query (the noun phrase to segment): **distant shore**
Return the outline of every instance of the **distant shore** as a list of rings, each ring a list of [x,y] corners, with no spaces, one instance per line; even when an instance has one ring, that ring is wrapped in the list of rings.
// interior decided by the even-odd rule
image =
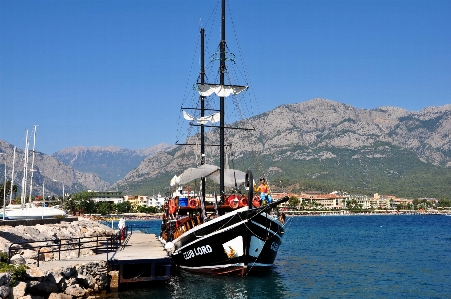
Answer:
[[[451,210],[439,211],[436,210],[432,211],[408,211],[378,210],[380,211],[364,212],[337,211],[283,211],[288,216],[329,216],[327,215],[334,216],[349,216],[358,215],[362,216],[385,215],[440,215],[451,216]]]
[[[398,211],[394,210],[379,210],[362,212],[342,210],[334,211],[306,210],[298,211],[284,210],[286,211],[280,211],[289,216],[357,216],[392,215],[440,215],[451,216],[451,210],[440,210],[420,211],[402,210]],[[138,221],[161,220],[162,213],[154,214],[133,214],[129,214],[119,215],[108,215],[104,216],[100,215],[83,215],[83,217],[93,221],[105,221],[103,222],[118,221],[122,217],[129,221]]]

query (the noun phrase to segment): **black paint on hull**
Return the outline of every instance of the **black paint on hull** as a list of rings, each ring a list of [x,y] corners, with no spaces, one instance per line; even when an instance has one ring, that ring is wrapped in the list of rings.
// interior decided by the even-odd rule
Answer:
[[[235,274],[242,275],[251,271],[266,271],[272,267],[284,234],[283,224],[277,219],[267,214],[260,209],[249,209],[245,207],[195,227],[174,240],[174,246],[172,256],[174,264],[184,269],[191,271],[218,274]]]

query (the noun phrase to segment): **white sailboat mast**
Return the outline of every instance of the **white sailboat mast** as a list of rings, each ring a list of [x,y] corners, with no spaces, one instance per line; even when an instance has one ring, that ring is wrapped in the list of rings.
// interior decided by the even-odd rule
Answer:
[[[25,205],[26,195],[26,189],[27,177],[28,169],[27,171],[28,165],[28,149],[29,145],[28,134],[28,130],[26,130],[26,140],[24,158],[23,175],[22,179],[21,205],[23,206]]]
[[[30,185],[29,198],[28,202],[31,203],[32,191],[34,171],[35,150],[36,142],[36,131],[37,125],[34,125],[33,148],[32,157],[31,172]]]
[[[15,162],[16,150],[16,146],[14,146],[13,155],[12,169],[10,189],[10,199],[9,203],[11,206],[12,202],[13,191],[14,177]]]

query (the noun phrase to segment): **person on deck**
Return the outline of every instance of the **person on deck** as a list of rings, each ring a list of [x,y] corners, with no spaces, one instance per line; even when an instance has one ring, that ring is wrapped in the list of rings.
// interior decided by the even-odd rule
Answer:
[[[260,178],[260,185],[258,186],[257,187],[254,183],[254,191],[256,192],[260,192],[261,203],[264,204],[272,202],[272,199],[270,195],[270,189],[267,183],[266,182],[265,178]]]

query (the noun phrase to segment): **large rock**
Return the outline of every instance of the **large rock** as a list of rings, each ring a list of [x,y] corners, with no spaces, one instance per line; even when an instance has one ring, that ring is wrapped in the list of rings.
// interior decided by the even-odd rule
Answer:
[[[26,274],[25,279],[30,280],[42,280],[46,275],[47,274],[38,268],[30,268],[26,270]]]
[[[78,285],[70,285],[72,286],[68,286],[64,292],[66,294],[70,295],[74,297],[81,297],[85,295],[86,293],[86,292],[83,288]]]
[[[14,287],[13,288],[13,298],[19,298],[25,296],[26,288],[27,288],[27,284],[24,282],[20,282]]]
[[[51,293],[48,298],[49,299],[72,299],[72,296],[67,294],[61,293]]]
[[[0,286],[5,284],[8,285],[10,284],[12,278],[10,273],[4,272],[2,273],[0,273]]]
[[[48,280],[44,280],[42,281],[28,281],[27,284],[27,288],[26,290],[30,293],[34,293],[38,294],[49,293],[58,292],[60,291],[56,283]]]
[[[10,294],[11,290],[10,286],[8,285],[4,285],[0,286],[0,298],[8,298]]]
[[[12,256],[10,260],[10,263],[13,264],[19,265],[26,264],[26,262],[25,258],[24,258],[19,254],[15,254],[17,255]]]

